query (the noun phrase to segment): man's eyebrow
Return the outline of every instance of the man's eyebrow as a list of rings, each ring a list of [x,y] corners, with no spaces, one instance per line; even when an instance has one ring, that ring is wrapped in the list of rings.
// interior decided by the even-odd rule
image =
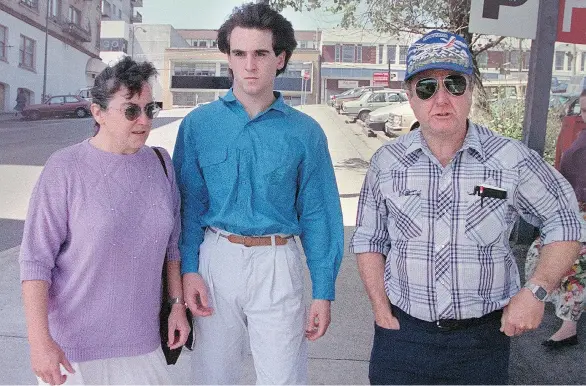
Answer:
[[[270,50],[268,49],[257,49],[252,52],[259,54],[260,53],[270,53]],[[233,49],[232,48],[231,53],[245,53],[246,51],[238,49]]]

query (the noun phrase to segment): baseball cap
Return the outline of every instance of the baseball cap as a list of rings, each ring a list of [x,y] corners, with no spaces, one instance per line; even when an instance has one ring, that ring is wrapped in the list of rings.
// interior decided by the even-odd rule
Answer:
[[[461,36],[448,32],[433,30],[425,35],[410,46],[407,53],[406,61],[407,67],[405,75],[406,80],[423,71],[434,69],[450,70],[469,75],[474,72],[473,65],[472,56],[467,43]]]

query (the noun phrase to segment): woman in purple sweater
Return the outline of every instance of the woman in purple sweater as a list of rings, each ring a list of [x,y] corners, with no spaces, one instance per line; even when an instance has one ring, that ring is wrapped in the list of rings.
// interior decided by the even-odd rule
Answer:
[[[160,309],[161,275],[165,254],[167,259],[169,297],[175,301],[169,319],[169,346],[173,349],[185,343],[189,330],[182,294],[179,253],[177,245],[180,229],[180,201],[169,154],[161,150],[168,173],[167,177],[156,153],[145,144],[158,109],[153,100],[149,79],[158,73],[150,62],[139,63],[126,57],[114,66],[107,68],[96,77],[91,108],[98,130],[94,137],[54,153],[47,162],[32,194],[20,254],[21,280],[33,370],[41,383],[60,384],[152,384],[171,383],[160,346],[158,314]],[[174,339],[176,330],[180,336]]]

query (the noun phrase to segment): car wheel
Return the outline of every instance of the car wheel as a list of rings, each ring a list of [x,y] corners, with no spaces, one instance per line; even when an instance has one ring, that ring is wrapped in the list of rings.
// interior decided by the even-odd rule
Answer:
[[[87,116],[87,111],[83,108],[80,108],[76,109],[75,113],[78,118],[83,118]]]
[[[42,117],[41,116],[39,111],[31,111],[28,115],[29,119],[34,120],[38,120]]]
[[[361,122],[365,122],[367,117],[370,112],[368,111],[364,111],[360,112],[357,118],[357,119],[363,121]]]

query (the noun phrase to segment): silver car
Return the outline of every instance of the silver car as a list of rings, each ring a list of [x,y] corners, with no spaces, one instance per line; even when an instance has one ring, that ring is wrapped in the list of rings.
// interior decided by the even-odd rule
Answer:
[[[385,133],[390,136],[398,136],[406,133],[420,126],[409,104],[407,103],[399,106],[391,112],[389,113],[388,118],[385,124]]]
[[[407,101],[407,97],[403,90],[398,90],[386,89],[365,93],[362,97],[357,100],[345,102],[342,105],[342,109],[341,113],[350,117],[364,121],[365,121],[370,112],[382,107]]]
[[[389,114],[398,109],[404,104],[408,104],[408,102],[399,102],[401,103],[393,104],[380,108],[370,113],[369,114],[364,122],[365,127],[377,131],[384,131],[385,124],[388,118]]]

